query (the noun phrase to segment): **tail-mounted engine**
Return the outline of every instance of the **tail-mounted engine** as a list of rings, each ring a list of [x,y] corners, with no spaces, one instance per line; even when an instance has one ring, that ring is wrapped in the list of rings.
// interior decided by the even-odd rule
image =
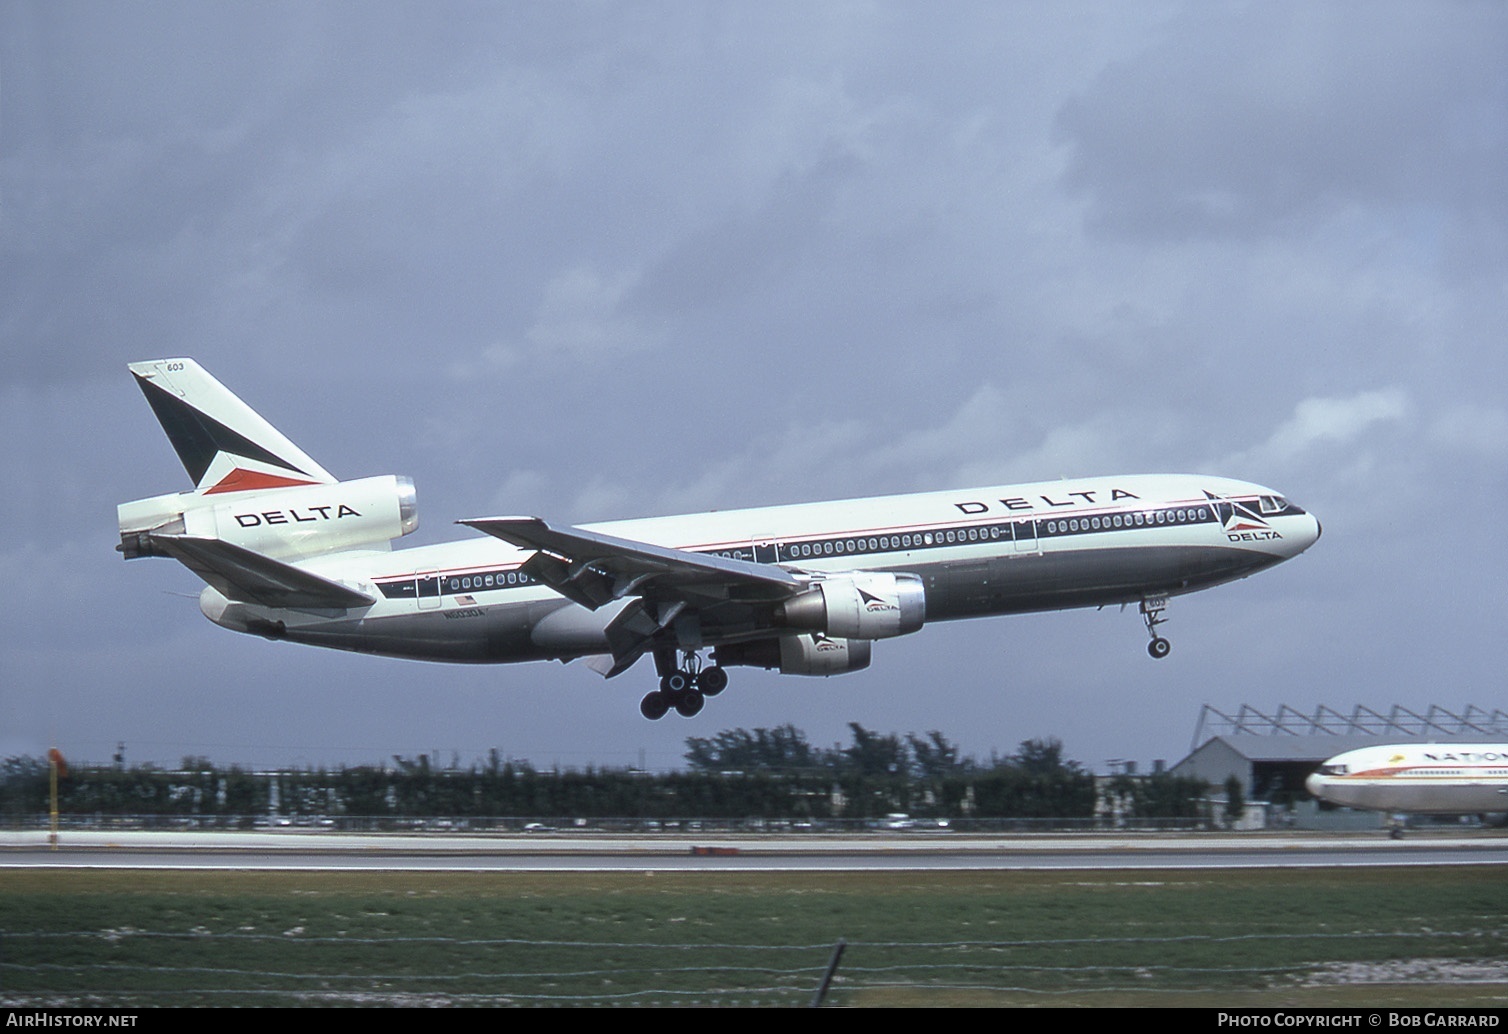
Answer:
[[[860,572],[825,579],[815,583],[811,589],[780,604],[776,612],[776,621],[787,627],[819,631],[831,636],[863,640],[887,638],[911,633],[920,629],[925,621],[925,591],[921,578],[915,575],[878,572]]]
[[[153,535],[173,535],[219,539],[276,559],[294,559],[343,550],[386,546],[391,540],[413,532],[418,526],[416,491],[410,478],[390,475],[346,482],[221,494],[193,492],[170,494],[119,505],[120,550],[126,558],[168,555],[152,543]]]
[[[870,665],[873,645],[867,640],[849,640],[817,634],[806,634],[721,645],[715,649],[716,664],[723,666],[752,666],[778,670],[783,674],[827,676],[862,670]]]

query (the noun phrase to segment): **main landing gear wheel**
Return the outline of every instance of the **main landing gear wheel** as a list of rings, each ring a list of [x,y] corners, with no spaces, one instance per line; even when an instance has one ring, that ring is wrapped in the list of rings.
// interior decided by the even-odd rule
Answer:
[[[663,692],[653,691],[643,697],[640,704],[640,710],[643,717],[652,721],[659,720],[667,714],[670,707],[670,701]]]
[[[682,651],[683,659],[680,667],[676,667],[676,652],[669,648],[655,651],[657,670],[660,675],[659,688],[643,697],[640,704],[640,713],[648,720],[660,720],[672,709],[684,717],[693,717],[703,709],[706,698],[718,695],[728,686],[729,678],[725,670],[716,664],[705,667],[694,650]]]
[[[688,685],[674,693],[663,689],[650,692],[643,697],[640,704],[641,714],[647,719],[654,721],[661,719],[672,709],[682,716],[688,718],[693,717],[701,711],[705,704],[705,695],[693,686]],[[672,681],[674,677],[667,677],[666,681]]]
[[[703,695],[710,697],[718,695],[728,686],[729,678],[725,670],[717,665],[704,669],[697,678],[697,687]]]

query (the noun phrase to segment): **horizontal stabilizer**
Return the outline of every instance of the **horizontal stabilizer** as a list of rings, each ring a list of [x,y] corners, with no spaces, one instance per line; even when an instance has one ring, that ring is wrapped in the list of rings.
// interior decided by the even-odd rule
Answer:
[[[302,569],[219,539],[177,535],[152,535],[153,545],[182,563],[228,599],[276,608],[315,609],[347,609],[368,606],[375,602],[374,598]]]

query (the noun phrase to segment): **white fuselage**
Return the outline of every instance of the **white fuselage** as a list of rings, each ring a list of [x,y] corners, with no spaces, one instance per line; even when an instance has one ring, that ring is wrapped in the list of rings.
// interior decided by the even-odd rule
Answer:
[[[1463,814],[1508,812],[1508,743],[1463,744],[1386,744],[1354,750],[1329,759],[1305,782],[1310,794],[1332,803],[1360,809],[1405,813]]]
[[[621,521],[582,526],[588,531],[692,553],[772,565],[818,579],[842,571],[906,572],[923,580],[927,621],[1122,603],[1190,592],[1249,575],[1305,551],[1321,534],[1318,520],[1268,488],[1229,479],[1189,475],[1141,475],[1060,481]],[[298,566],[373,597],[372,605],[348,611],[306,611],[233,601],[206,587],[200,601],[206,616],[229,628],[335,648],[435,660],[499,662],[573,658],[610,652],[605,630],[627,600],[588,610],[524,575],[520,568],[534,553],[494,538],[478,538],[404,550],[347,552],[300,560]],[[730,606],[725,616],[711,612],[700,631],[707,647],[772,635],[768,626]]]
[[[1170,642],[1156,632],[1169,597],[1243,578],[1301,553],[1321,535],[1318,520],[1278,494],[1252,483],[1195,475],[1116,476],[728,511],[567,527],[528,515],[463,520],[475,538],[395,551],[391,543],[417,529],[418,511],[413,481],[392,475],[340,482],[190,357],[131,362],[129,370],[196,488],[120,504],[117,516],[123,558],[172,557],[205,581],[200,607],[212,621],[233,630],[317,646],[419,660],[486,663],[582,659],[609,678],[651,657],[660,684],[639,702],[643,717],[694,716],[728,685],[727,667],[751,666],[811,677],[865,670],[877,640],[915,633],[932,621],[1077,607],[1137,604],[1149,635],[1148,654],[1167,657]]]

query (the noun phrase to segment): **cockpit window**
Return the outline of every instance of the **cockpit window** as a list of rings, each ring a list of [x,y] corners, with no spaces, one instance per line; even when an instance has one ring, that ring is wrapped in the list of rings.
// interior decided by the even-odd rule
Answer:
[[[1328,776],[1347,775],[1347,766],[1343,764],[1328,764],[1326,765],[1321,765],[1318,770],[1319,774]]]
[[[1263,514],[1277,514],[1282,512],[1288,508],[1288,503],[1282,496],[1261,496],[1259,500],[1260,509]]]

